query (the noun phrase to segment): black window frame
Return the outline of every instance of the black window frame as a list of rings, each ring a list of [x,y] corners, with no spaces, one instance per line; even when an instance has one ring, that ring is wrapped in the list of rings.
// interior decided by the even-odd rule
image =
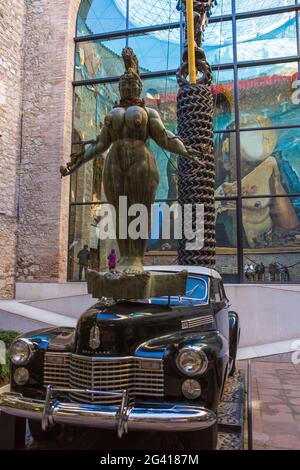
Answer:
[[[238,80],[238,73],[239,69],[247,67],[269,65],[283,63],[297,62],[298,66],[298,75],[300,78],[300,43],[299,22],[300,0],[295,0],[295,4],[245,12],[236,12],[236,0],[231,0],[232,4],[232,13],[221,16],[213,16],[209,19],[211,23],[218,23],[230,21],[232,25],[233,55],[233,62],[211,66],[213,71],[232,70],[233,74],[234,94],[235,130],[225,132],[234,132],[235,136],[237,194],[233,197],[228,198],[224,197],[216,197],[216,201],[223,201],[232,200],[236,203],[237,241],[236,252],[238,272],[236,282],[241,283],[247,283],[244,274],[244,255],[245,249],[243,245],[243,235],[242,202],[244,199],[264,197],[272,198],[285,197],[291,198],[296,197],[300,197],[300,193],[279,195],[268,195],[245,196],[242,193],[241,181],[242,179],[240,137],[241,132],[260,130],[264,128],[241,128],[240,123],[239,97]],[[239,62],[237,52],[237,21],[243,19],[247,19],[277,14],[295,11],[296,26],[297,55],[293,56]],[[144,27],[129,28],[128,20],[126,29],[119,31],[114,31],[92,35],[80,36],[75,36],[74,39],[75,44],[92,40],[109,40],[115,38],[125,37],[127,43],[130,36],[183,27],[182,20],[179,22],[162,24]],[[75,98],[75,90],[77,86],[105,83],[113,83],[118,81],[119,77],[109,77],[85,80],[75,80],[75,66],[74,69],[73,86]],[[176,69],[153,72],[141,73],[142,78],[156,78],[170,76],[176,74]],[[84,204],[92,205],[99,203],[94,201],[86,202],[72,202],[71,197],[71,182],[70,184],[69,215],[69,221],[72,206]],[[300,129],[300,121],[299,125],[273,126],[269,129]],[[225,130],[215,130],[213,134],[223,134]],[[76,145],[78,141],[72,139],[72,145]],[[75,107],[73,104],[73,125],[74,123],[74,117]],[[69,243],[70,241],[70,227],[69,229]]]

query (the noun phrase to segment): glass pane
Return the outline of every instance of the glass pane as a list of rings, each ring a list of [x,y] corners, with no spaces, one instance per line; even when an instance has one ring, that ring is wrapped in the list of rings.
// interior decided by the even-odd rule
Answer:
[[[71,202],[96,202],[100,201],[104,199],[104,195],[102,185],[102,175],[105,161],[105,157],[98,157],[97,159],[88,162],[82,166],[75,172],[71,176]],[[75,154],[79,149],[79,145],[73,145],[72,149]]]
[[[236,201],[228,200],[221,200],[215,202],[216,212],[216,233],[217,247],[220,248],[236,249],[237,243],[237,228],[236,215],[237,211],[236,206]]]
[[[299,129],[292,129],[274,130],[252,131],[241,132],[240,136],[241,148],[242,192],[244,196],[266,195],[273,194],[273,195],[291,193],[295,194],[300,192],[300,182],[299,177],[300,173],[299,152]]]
[[[110,0],[82,0],[78,15],[77,32],[77,36],[81,36],[122,30],[126,28],[126,16],[123,11],[120,10],[114,1]]]
[[[295,12],[289,12],[280,14],[261,17],[254,17],[237,21],[237,52],[239,61],[246,61],[290,56],[297,55],[296,27]]]
[[[229,70],[221,71],[213,71],[213,84],[211,88],[214,96],[214,130],[226,130],[230,126],[234,126],[235,115],[234,110],[234,96],[233,75],[233,71]]]
[[[100,219],[100,204],[91,204],[89,205],[75,205],[71,206],[70,217],[69,261],[69,280],[85,280],[86,272],[86,268],[98,270],[102,269],[107,271],[107,257],[112,247],[116,249],[116,240],[99,240],[99,233],[98,226]]]
[[[231,197],[236,196],[237,192],[236,173],[236,136],[235,132],[230,132],[229,131],[222,133],[218,133],[214,135],[214,148],[215,158],[216,180],[216,190],[215,197]]]
[[[232,282],[237,281],[237,275],[238,271],[237,264],[237,241],[236,202],[234,201],[216,201],[216,237],[217,245],[216,268],[222,275],[224,282]]]
[[[168,42],[168,35],[165,39],[159,38],[154,34],[145,34],[142,36],[137,36],[129,37],[129,46],[132,47],[138,57],[140,66],[143,71],[160,71],[172,69],[176,69],[179,67],[181,59],[180,54],[180,45],[179,40],[176,42],[172,41]],[[179,39],[179,29],[174,30],[170,30],[170,34],[177,34]]]
[[[76,43],[76,53],[75,76],[75,80],[83,80],[116,76],[120,76],[124,71],[124,63],[121,54],[123,49],[126,45],[126,41],[123,39],[116,39],[108,41],[92,41]]]
[[[180,21],[180,12],[176,8],[177,4],[177,0],[160,0],[159,2],[156,0],[129,0],[129,27],[132,28],[156,25]],[[115,3],[123,14],[126,10],[126,0],[115,0]]]
[[[93,264],[93,266],[97,269],[99,265],[99,254],[98,243],[94,241],[91,242],[90,234],[91,224],[93,218],[92,207],[94,211],[97,207],[95,206],[80,206],[71,206],[70,223],[69,256],[69,279],[74,280],[84,280],[86,276],[86,268]],[[92,248],[96,257],[96,267],[94,265],[95,261],[95,256],[91,260],[91,248]]]
[[[236,0],[236,12],[243,12],[259,10],[286,6],[295,5],[295,0]]]
[[[208,278],[205,277],[200,280],[201,279],[197,278],[188,277],[187,281],[185,297],[192,299],[203,301],[207,301],[208,299]]]
[[[269,127],[283,125],[300,125],[299,103],[295,100],[298,94],[294,83],[298,78],[298,63],[288,63],[286,64],[278,64],[270,66],[252,67],[239,69],[239,105],[241,121],[240,123],[241,127],[248,127],[256,119],[262,121],[260,127],[263,125]]]
[[[143,95],[146,101],[147,106],[155,109],[159,112],[164,123],[167,129],[176,133],[176,111],[177,89],[178,89],[177,82],[175,77],[167,77],[163,78],[159,78],[147,79],[143,80]],[[158,165],[160,176],[160,181],[157,193],[157,199],[177,199],[177,156],[170,153],[160,148],[154,141],[150,140],[148,144],[156,159]]]
[[[81,138],[77,139],[74,135],[73,140],[87,140],[94,139],[100,132],[101,127],[104,121],[105,116],[119,100],[119,96],[118,83],[109,83],[105,84],[100,84],[81,86],[75,87],[74,131],[75,134]]]
[[[300,205],[300,198],[280,197],[269,197],[267,198],[254,198],[242,200],[242,210],[244,233],[244,247],[247,248],[265,250],[271,250],[275,249],[280,252],[288,248],[295,250],[300,251],[300,229],[299,225]]]
[[[171,212],[172,202],[163,202],[156,202],[154,205],[153,212],[151,233],[146,248],[147,252],[177,252],[178,241],[175,237],[174,231],[175,224],[179,224],[179,227],[181,227],[181,219],[178,218],[178,212],[176,209],[177,204],[176,203]],[[170,209],[170,231],[168,235],[163,232],[163,228],[165,228],[163,221],[163,212],[167,205]]]
[[[234,283],[238,282],[238,272],[237,253],[230,253],[230,250],[222,250],[217,248],[216,261],[216,269],[222,276],[223,281],[226,283]]]
[[[232,43],[233,45],[232,34],[232,21],[223,21],[225,22],[210,23],[205,30],[203,47],[206,54],[207,60],[211,65],[229,63],[233,63],[233,50]]]
[[[260,249],[254,250],[248,249],[244,250],[244,280],[247,282],[269,282],[284,283],[288,282],[295,283],[300,283],[299,249],[296,248],[296,252],[294,253],[290,250],[284,254],[282,248],[272,248],[270,249]]]
[[[217,2],[217,5],[214,6],[212,10],[212,15],[210,16],[221,16],[221,17],[226,14],[231,14],[232,10],[232,0],[222,0]]]

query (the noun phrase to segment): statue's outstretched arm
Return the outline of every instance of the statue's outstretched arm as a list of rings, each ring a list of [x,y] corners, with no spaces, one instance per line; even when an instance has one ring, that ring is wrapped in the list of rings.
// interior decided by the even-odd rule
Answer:
[[[80,152],[71,155],[71,162],[65,167],[61,166],[60,171],[62,176],[66,176],[72,173],[85,163],[93,159],[98,157],[107,150],[108,150],[112,142],[108,128],[104,126],[101,131],[96,140],[95,143],[91,144],[86,150],[83,144],[82,149]]]
[[[187,147],[179,137],[174,135],[172,132],[166,129],[162,121],[158,112],[152,109],[148,109],[149,114],[150,126],[150,136],[159,146],[172,153],[177,154],[188,159],[195,161],[199,164],[200,162],[199,158],[200,156],[195,150],[190,147]]]

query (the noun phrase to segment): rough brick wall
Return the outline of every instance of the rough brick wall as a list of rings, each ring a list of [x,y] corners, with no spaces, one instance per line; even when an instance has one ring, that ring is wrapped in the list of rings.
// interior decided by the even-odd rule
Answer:
[[[0,298],[9,298],[13,296],[14,290],[16,255],[17,204],[17,193],[18,183],[17,172],[20,155],[21,119],[22,79],[22,44],[25,14],[25,0],[15,0],[11,2],[6,0],[0,0],[0,135],[0,257]]]
[[[71,146],[73,95],[72,83],[74,62],[74,40],[77,13],[81,0],[0,0],[0,135],[0,227],[0,298],[11,297],[14,291],[15,271],[17,265],[17,280],[22,281],[65,281],[67,272],[69,195],[69,179],[60,179],[59,166],[68,162]]]
[[[69,179],[60,180],[59,169],[60,165],[68,161],[71,148],[72,110],[72,85],[74,58],[74,44],[73,39],[75,32],[76,18],[80,0],[26,0],[27,6],[24,40],[23,118],[22,160],[20,170],[20,231],[18,247],[18,280],[23,281],[62,281],[66,280],[68,225]]]

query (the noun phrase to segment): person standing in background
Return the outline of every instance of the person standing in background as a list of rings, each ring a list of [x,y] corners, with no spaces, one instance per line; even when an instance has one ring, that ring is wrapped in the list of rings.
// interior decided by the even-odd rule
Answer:
[[[108,260],[109,269],[110,271],[114,271],[116,267],[117,263],[117,255],[115,249],[112,249],[110,253],[107,258]]]
[[[83,248],[78,252],[77,257],[79,261],[79,281],[83,280],[82,279],[82,274],[84,270],[84,276],[86,280],[86,278],[87,270],[89,265],[90,259],[90,252],[86,243]]]

